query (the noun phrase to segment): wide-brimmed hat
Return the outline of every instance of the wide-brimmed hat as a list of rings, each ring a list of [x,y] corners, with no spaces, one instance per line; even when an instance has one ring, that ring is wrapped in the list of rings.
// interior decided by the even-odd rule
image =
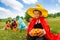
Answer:
[[[32,17],[34,17],[34,13],[33,12],[34,10],[38,10],[42,12],[41,18],[42,17],[47,17],[48,15],[48,11],[47,10],[43,8],[41,4],[37,4],[35,8],[28,8],[27,13],[29,15]]]

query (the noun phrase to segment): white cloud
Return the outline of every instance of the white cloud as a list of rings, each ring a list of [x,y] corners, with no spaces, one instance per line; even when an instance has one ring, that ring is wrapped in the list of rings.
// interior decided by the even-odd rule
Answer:
[[[51,9],[51,8],[47,11],[50,13],[54,13],[52,14],[59,12],[60,12],[60,8]]]
[[[5,8],[0,8],[0,13],[2,12],[3,14],[2,14],[3,15],[1,18],[3,17],[3,18],[9,17],[10,16],[10,17],[16,17],[18,14],[19,16],[24,16],[24,12],[23,9],[24,7],[23,7],[23,4],[22,4],[16,0],[1,0],[1,2],[7,6],[11,7],[12,9],[11,10],[5,9]],[[11,11],[13,9],[13,11]],[[1,16],[1,13],[0,16]],[[13,12],[13,11],[15,11]],[[10,15],[8,16],[8,15]],[[5,16],[6,16],[6,17]]]
[[[60,4],[56,4],[56,7],[60,6],[58,5]]]
[[[11,17],[14,18],[18,15],[20,16],[24,16],[24,14],[22,12],[18,13],[14,13],[7,9],[0,7],[0,19],[5,18]]]
[[[56,2],[57,3],[51,4],[51,6],[47,8],[45,9],[47,9],[49,13],[54,13],[52,14],[60,12],[60,4]],[[59,3],[60,0],[50,0],[53,2],[58,1]]]
[[[12,7],[14,10],[21,11],[19,10],[23,8],[23,5],[19,2],[16,0],[1,0],[1,2],[8,6]]]
[[[60,0],[58,0],[58,3],[60,3]]]
[[[58,11],[52,9],[47,11],[50,13],[54,13],[53,14],[57,12]]]
[[[55,1],[59,3],[60,3],[60,0],[51,0],[51,2],[55,2]]]
[[[0,18],[5,18],[14,16],[13,15],[13,14],[10,10],[0,7]]]
[[[24,3],[29,4],[34,4],[39,1],[37,0],[23,0]]]
[[[15,0],[1,0],[1,2],[8,6],[9,6],[15,9],[16,7],[16,9],[19,8],[23,8],[23,5],[19,2]]]
[[[11,17],[14,18],[18,15],[20,16],[24,16],[24,13],[22,12],[18,13],[20,12],[16,13],[10,11],[10,10],[0,7],[0,19],[5,18]]]

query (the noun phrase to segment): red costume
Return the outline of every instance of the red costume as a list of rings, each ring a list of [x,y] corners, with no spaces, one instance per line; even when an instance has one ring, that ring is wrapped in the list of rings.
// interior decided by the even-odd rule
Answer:
[[[50,29],[48,24],[46,20],[42,17],[38,18],[37,20],[37,18],[33,18],[30,23],[28,27],[28,31],[27,36],[29,36],[29,32],[33,29],[34,25],[38,19],[40,20],[43,28],[45,29],[46,33],[45,37],[51,40],[60,40],[60,34],[56,35],[50,32]]]

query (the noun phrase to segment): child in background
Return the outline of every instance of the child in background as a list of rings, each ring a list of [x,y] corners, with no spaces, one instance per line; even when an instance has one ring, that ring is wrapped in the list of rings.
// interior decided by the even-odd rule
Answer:
[[[19,18],[18,22],[19,24],[19,28],[18,26],[19,31],[17,32],[19,32],[26,28],[26,26],[22,19],[23,18]]]
[[[17,24],[16,20],[13,19],[11,25],[11,29],[14,31],[18,30],[16,29],[18,25]]]
[[[6,20],[6,25],[5,30],[8,29],[8,30],[12,28],[10,28],[11,24],[11,21],[9,19],[7,22]]]

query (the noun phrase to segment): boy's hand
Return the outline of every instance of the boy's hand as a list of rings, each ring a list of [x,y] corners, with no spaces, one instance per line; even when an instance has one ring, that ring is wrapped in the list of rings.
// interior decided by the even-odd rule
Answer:
[[[43,30],[43,34],[38,37],[40,37],[44,36],[46,33],[44,29]]]

